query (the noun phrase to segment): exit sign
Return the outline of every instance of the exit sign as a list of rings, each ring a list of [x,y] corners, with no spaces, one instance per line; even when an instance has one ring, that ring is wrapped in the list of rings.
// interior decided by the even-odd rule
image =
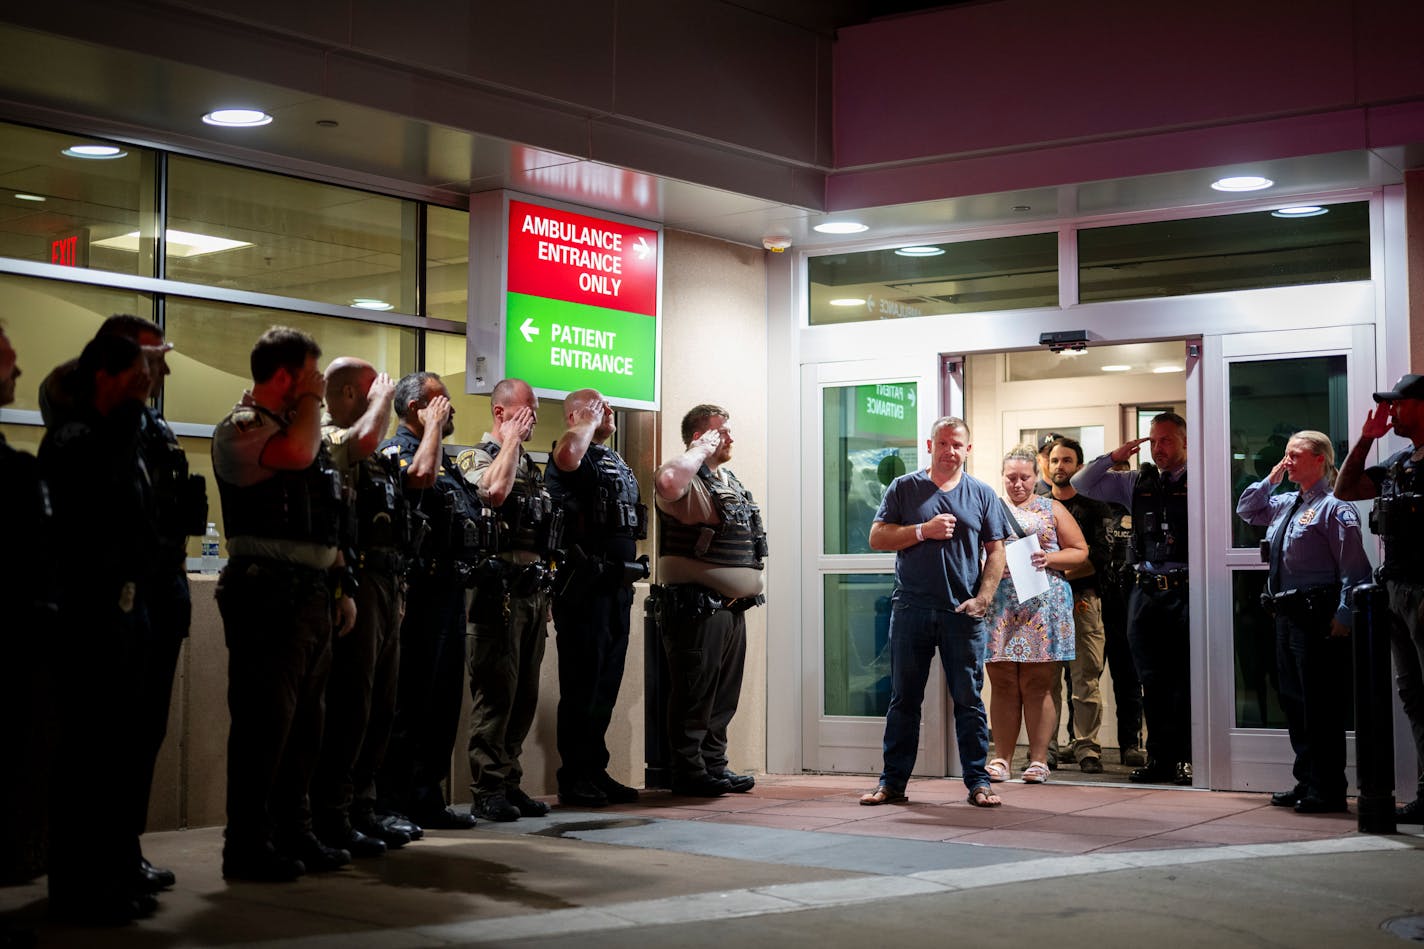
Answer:
[[[53,264],[71,267],[88,267],[89,233],[87,227],[72,231],[68,231],[53,235],[49,240],[49,248],[48,261]]]
[[[523,378],[540,396],[559,398],[580,388],[598,388],[616,407],[657,409],[659,404],[660,287],[662,251],[661,228],[641,221],[505,194],[493,222],[494,201],[471,202],[472,286],[501,288],[493,300],[487,292],[472,294],[472,311],[467,330],[472,365],[487,369],[478,383],[467,371],[466,391],[488,391],[501,376]],[[503,272],[492,274],[485,258],[483,280],[479,273],[486,250],[494,250]]]

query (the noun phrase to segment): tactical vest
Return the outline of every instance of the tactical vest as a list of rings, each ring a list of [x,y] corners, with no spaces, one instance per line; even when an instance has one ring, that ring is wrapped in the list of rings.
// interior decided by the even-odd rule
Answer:
[[[537,465],[525,454],[518,468],[510,491],[503,504],[494,511],[498,524],[497,552],[526,551],[548,557],[562,548],[564,513],[553,501],[545,487],[543,477]],[[493,458],[498,456],[501,445],[491,441],[476,446]]]
[[[139,431],[140,449],[152,488],[155,512],[155,526],[161,553],[184,557],[187,536],[201,536],[205,531],[208,508],[205,479],[200,475],[190,473],[187,457],[172,430],[154,410],[146,407],[140,418]]]
[[[432,488],[421,491],[420,513],[426,524],[417,527],[417,533],[424,529],[424,540],[418,547],[420,556],[429,560],[451,560],[473,566],[495,551],[498,544],[498,526],[493,513],[481,505],[474,491],[467,487],[459,471],[442,450],[441,469]]]
[[[355,531],[354,546],[362,550],[382,548],[406,551],[412,540],[410,509],[402,489],[398,459],[378,451],[363,459],[355,468]]]
[[[1424,466],[1410,461],[1414,449],[1410,448],[1397,454],[1388,467],[1370,516],[1370,529],[1384,541],[1384,559],[1379,571],[1380,578],[1406,580],[1424,584],[1424,548],[1419,539],[1424,531]]]
[[[1134,488],[1131,509],[1136,562],[1149,561],[1155,565],[1169,562],[1186,563],[1188,559],[1187,487],[1185,474],[1177,481],[1169,484],[1153,463],[1143,463]]]
[[[618,537],[641,540],[647,537],[647,507],[641,503],[638,483],[631,469],[615,451],[601,445],[590,445],[586,451],[595,475],[591,490],[575,491],[565,484],[566,475],[551,466],[547,474],[547,489],[554,501],[564,509],[574,528],[572,532],[579,540]]]
[[[760,568],[768,552],[766,535],[759,509],[750,493],[729,470],[725,482],[703,465],[697,474],[709,491],[720,520],[718,525],[684,524],[665,514],[659,518],[660,554],[695,558],[715,565]]]
[[[231,538],[246,536],[306,542],[326,547],[339,547],[346,541],[343,529],[349,522],[350,503],[342,480],[323,443],[311,465],[299,471],[278,471],[263,481],[244,487],[232,484],[219,477],[218,483],[227,534]]]

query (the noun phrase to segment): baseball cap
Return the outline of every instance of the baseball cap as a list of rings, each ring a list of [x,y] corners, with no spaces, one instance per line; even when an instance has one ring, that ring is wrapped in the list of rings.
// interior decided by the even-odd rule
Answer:
[[[1424,375],[1410,373],[1402,376],[1392,390],[1374,393],[1373,398],[1377,403],[1405,399],[1424,399]]]

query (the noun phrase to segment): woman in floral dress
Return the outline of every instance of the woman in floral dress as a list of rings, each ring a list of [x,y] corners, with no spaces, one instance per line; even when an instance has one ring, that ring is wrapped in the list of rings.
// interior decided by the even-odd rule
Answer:
[[[1003,461],[1003,483],[1011,510],[1025,536],[1036,535],[1041,550],[1032,555],[1033,566],[1048,573],[1049,591],[1021,603],[1009,574],[1006,570],[987,616],[986,668],[991,688],[989,715],[995,756],[986,766],[991,781],[1007,781],[1021,723],[1027,723],[1030,762],[1021,776],[1026,783],[1042,783],[1048,778],[1047,748],[1058,723],[1052,693],[1061,677],[1061,663],[1075,658],[1074,597],[1062,571],[1087,560],[1088,546],[1078,525],[1061,502],[1034,493],[1037,454],[1033,447],[1024,445],[1010,451]],[[1021,542],[1012,536],[1009,543]]]

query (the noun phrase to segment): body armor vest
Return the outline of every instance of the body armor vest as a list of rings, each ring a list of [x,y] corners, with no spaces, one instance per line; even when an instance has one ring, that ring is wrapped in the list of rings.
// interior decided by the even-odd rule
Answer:
[[[493,513],[481,505],[475,492],[467,487],[460,473],[449,457],[442,453],[441,470],[433,487],[423,491],[420,510],[426,521],[424,542],[419,545],[420,556],[430,559],[447,559],[474,566],[498,547],[498,525]]]
[[[1411,461],[1413,448],[1401,452],[1391,460],[1370,515],[1370,529],[1384,541],[1384,559],[1378,573],[1382,579],[1408,580],[1415,583],[1424,583],[1424,549],[1419,540],[1424,528],[1424,466]]]
[[[155,511],[155,526],[161,555],[184,557],[187,536],[200,536],[205,532],[208,508],[205,479],[200,475],[190,473],[186,455],[171,429],[154,410],[146,407],[140,418],[139,430],[140,450],[152,488]]]
[[[631,469],[616,452],[602,445],[589,445],[587,455],[596,476],[591,490],[576,491],[565,484],[565,475],[552,467],[548,469],[547,488],[552,499],[565,510],[573,525],[571,533],[579,542],[591,542],[596,550],[606,538],[620,537],[636,541],[647,537],[647,507],[641,503],[638,483]]]
[[[307,542],[327,547],[339,547],[345,540],[344,529],[349,523],[350,503],[339,472],[334,466],[323,443],[312,465],[299,471],[277,471],[271,477],[250,486],[242,487],[217,478],[228,536],[233,538],[246,536]]]
[[[660,517],[660,550],[663,555],[691,557],[717,565],[760,568],[768,552],[766,535],[759,510],[752,496],[731,472],[727,470],[725,482],[703,465],[697,475],[709,490],[720,519],[719,525],[684,524],[667,515]]]
[[[364,459],[355,467],[355,546],[360,549],[390,548],[407,551],[412,539],[410,511],[402,490],[398,462],[378,451]]]
[[[1177,482],[1168,483],[1154,464],[1145,463],[1141,466],[1132,497],[1132,517],[1136,562],[1148,561],[1155,565],[1170,562],[1185,563],[1188,558],[1187,486],[1185,473]]]
[[[543,477],[538,466],[524,454],[509,493],[502,505],[494,511],[498,524],[497,553],[520,550],[548,556],[562,548],[564,511],[555,505],[544,485]],[[477,448],[496,458],[502,446],[491,441],[480,444]]]

